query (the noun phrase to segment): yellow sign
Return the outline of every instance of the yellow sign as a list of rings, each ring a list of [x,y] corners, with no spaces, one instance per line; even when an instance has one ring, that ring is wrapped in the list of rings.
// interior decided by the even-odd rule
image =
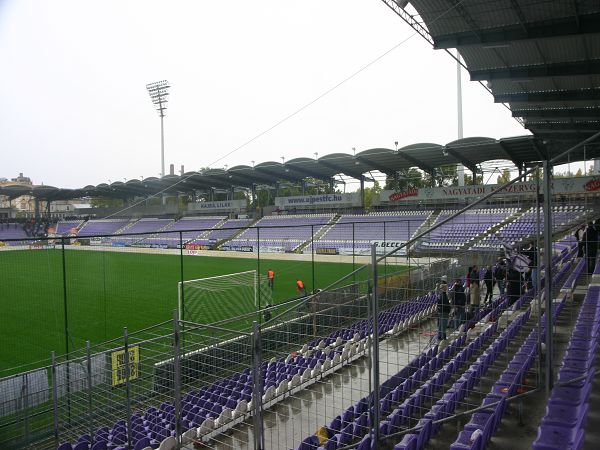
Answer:
[[[125,350],[119,350],[111,353],[112,384],[113,387],[124,383],[127,381],[127,366]],[[139,346],[134,346],[128,348],[129,364],[129,379],[130,381],[138,378],[139,372]]]

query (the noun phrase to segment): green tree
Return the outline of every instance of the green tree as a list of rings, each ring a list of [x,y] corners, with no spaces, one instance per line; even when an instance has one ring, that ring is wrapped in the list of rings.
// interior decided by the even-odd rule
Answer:
[[[390,176],[386,176],[385,190],[404,190],[412,188],[420,188],[425,187],[425,183],[422,171],[413,167],[406,169],[402,169],[398,171],[398,177]]]
[[[90,204],[92,208],[106,208],[119,207],[123,207],[124,203],[123,199],[110,198],[102,197],[95,197],[90,200]]]
[[[458,183],[457,167],[455,164],[441,166],[436,169],[434,183],[432,183],[432,176],[429,172],[425,174],[424,179],[425,186],[446,186],[457,185]]]
[[[373,199],[381,193],[382,189],[378,181],[375,181],[373,187],[367,187],[364,189],[365,207],[368,208],[372,205],[373,201]]]
[[[465,185],[469,185],[473,184],[472,181],[473,179],[471,174],[467,173],[466,173],[464,177],[464,181]],[[477,175],[476,178],[476,184],[483,184],[483,175]]]
[[[497,178],[497,184],[504,184],[510,181],[511,179],[511,177],[509,169],[505,168],[502,172]]]

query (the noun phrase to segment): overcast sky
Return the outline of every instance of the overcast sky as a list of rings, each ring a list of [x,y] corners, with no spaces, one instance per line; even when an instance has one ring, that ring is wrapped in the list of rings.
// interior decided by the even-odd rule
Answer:
[[[0,177],[13,178],[21,171],[36,183],[68,188],[160,174],[160,121],[150,102],[145,84],[165,79],[172,84],[169,108],[165,120],[166,164],[185,165],[186,171],[208,166],[219,167],[301,157],[380,147],[394,148],[394,140],[401,146],[421,142],[445,143],[456,139],[456,63],[446,52],[433,50],[423,39],[416,35],[317,102],[236,152],[230,152],[291,114],[413,34],[412,30],[380,0],[237,1],[162,1],[0,0]],[[528,134],[478,83],[468,81],[468,74],[463,72],[464,135],[496,138]]]

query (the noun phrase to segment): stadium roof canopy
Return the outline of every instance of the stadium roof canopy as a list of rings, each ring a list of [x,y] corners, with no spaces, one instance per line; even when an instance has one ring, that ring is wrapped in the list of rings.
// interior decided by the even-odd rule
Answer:
[[[457,140],[443,145],[432,143],[419,143],[406,146],[398,149],[376,148],[360,151],[355,154],[335,153],[316,158],[298,158],[283,162],[268,161],[257,164],[253,167],[244,165],[235,166],[228,169],[210,169],[200,172],[189,172],[182,175],[167,175],[162,178],[150,177],[142,180],[134,179],[123,182],[103,183],[96,186],[89,185],[78,189],[66,189],[49,186],[0,186],[0,194],[12,199],[24,195],[31,195],[37,198],[52,201],[92,196],[99,197],[129,198],[139,196],[145,197],[162,192],[169,194],[188,193],[193,191],[226,190],[265,185],[273,186],[279,182],[299,183],[308,178],[318,179],[331,184],[335,175],[342,174],[359,180],[371,171],[378,171],[388,175],[394,175],[399,171],[413,167],[432,173],[439,167],[461,163],[472,171],[479,171],[478,166],[482,163],[495,160],[511,160],[518,168],[532,161],[537,161],[551,157],[563,148],[550,147],[541,139],[530,135],[500,139],[473,137]],[[583,159],[583,149],[579,154],[571,156],[571,161]]]
[[[494,102],[507,104],[515,117],[536,136],[555,146],[561,146],[566,149],[600,130],[600,0],[492,0],[480,1],[432,0],[382,0],[437,49],[457,48],[473,81],[483,81],[492,94]]]

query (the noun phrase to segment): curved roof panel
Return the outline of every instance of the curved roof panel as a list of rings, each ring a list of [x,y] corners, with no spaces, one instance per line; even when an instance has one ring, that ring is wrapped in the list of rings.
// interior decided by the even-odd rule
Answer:
[[[385,148],[371,148],[353,154],[333,153],[316,158],[299,157],[286,162],[266,161],[253,166],[239,165],[226,170],[220,169],[209,169],[202,172],[187,172],[182,175],[168,175],[162,178],[152,177],[115,182],[110,184],[101,183],[96,186],[88,185],[80,189],[61,189],[50,186],[30,186],[16,185],[0,186],[0,195],[14,198],[24,195],[33,195],[39,198],[52,200],[93,196],[124,198],[153,195],[159,192],[174,194],[180,192],[206,191],[210,189],[227,190],[234,188],[251,188],[257,185],[273,185],[282,181],[297,183],[306,178],[313,178],[331,182],[335,175],[342,174],[359,180],[371,171],[379,171],[391,176],[401,170],[416,167],[429,172],[435,172],[437,167],[460,163],[473,171],[478,171],[480,164],[490,160],[509,159],[518,167],[528,162],[541,160],[559,153],[564,147],[531,135],[498,139],[483,137],[472,137],[456,140],[443,145],[435,143],[418,143],[402,147],[397,150]],[[570,157],[571,162],[581,160],[585,150],[587,159],[600,153],[600,145],[593,148],[582,149]]]
[[[495,102],[508,104],[514,116],[537,137],[549,143],[550,154],[569,148],[600,131],[600,2],[596,0],[558,0],[538,2],[527,0],[498,0],[483,2],[449,2],[445,0],[409,0],[416,13],[408,12],[394,0],[384,0],[396,13],[437,49],[457,48],[473,81],[486,82]]]

